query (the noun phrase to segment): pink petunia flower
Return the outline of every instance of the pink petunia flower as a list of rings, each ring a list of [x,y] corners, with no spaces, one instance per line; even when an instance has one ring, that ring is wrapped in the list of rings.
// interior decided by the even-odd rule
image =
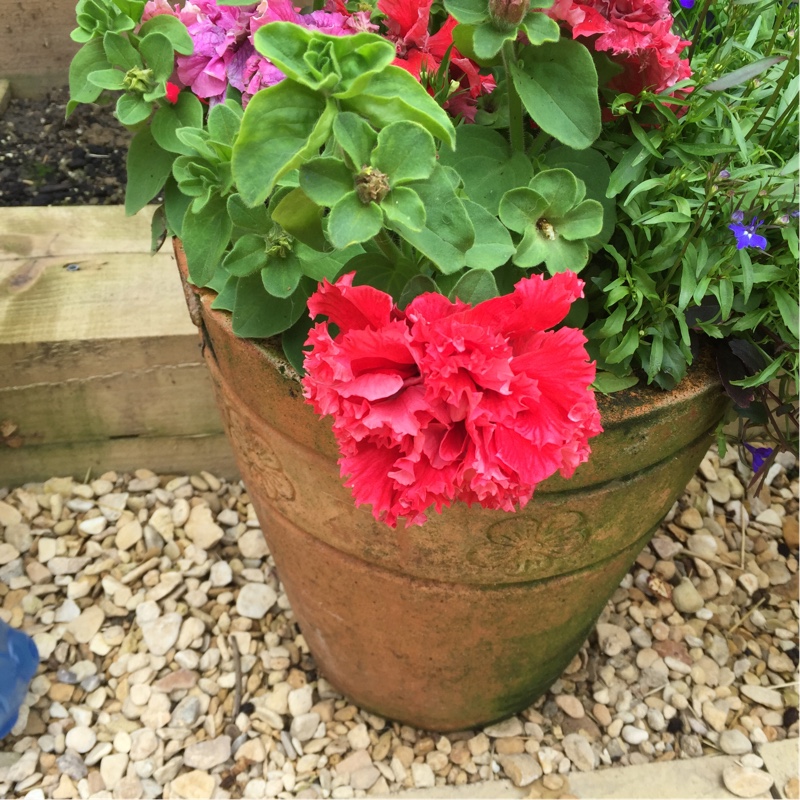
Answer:
[[[401,312],[386,293],[367,286],[352,286],[353,273],[332,284],[325,282],[309,300],[309,313],[329,318],[313,327],[307,343],[312,347],[305,360],[304,393],[319,415],[333,417],[333,431],[340,448],[340,469],[358,505],[371,504],[374,517],[394,527],[401,516],[410,524],[423,524],[427,508],[441,509],[457,501],[510,511],[527,504],[539,482],[558,471],[568,478],[589,455],[588,439],[602,431],[593,392],[594,364],[588,361],[583,333],[569,328],[547,330],[562,321],[573,301],[582,294],[583,283],[572,273],[561,273],[547,280],[538,275],[518,282],[513,293],[472,306],[431,292],[420,296]],[[340,328],[337,336],[330,336],[329,322]]]

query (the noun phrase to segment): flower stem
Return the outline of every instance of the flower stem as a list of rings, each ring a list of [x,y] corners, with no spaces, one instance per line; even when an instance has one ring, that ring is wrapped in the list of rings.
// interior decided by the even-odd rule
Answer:
[[[702,8],[696,18],[697,24],[687,56],[689,61],[691,62],[695,50],[698,44],[705,25],[706,16],[710,7],[712,0],[706,0]]]
[[[778,35],[783,29],[783,24],[784,18],[791,0],[783,0],[774,23],[773,33],[768,45],[764,52],[764,57],[769,57],[772,53],[773,48]]]
[[[697,232],[701,228],[705,218],[706,213],[714,196],[712,188],[713,182],[716,178],[716,173],[713,178],[709,177],[706,187],[706,196],[703,204],[696,216],[694,226],[684,240],[684,244],[677,258],[674,262],[662,284],[665,293],[667,292],[673,278],[679,269],[682,268],[682,261],[685,255],[689,245],[694,239]]]
[[[781,96],[783,90],[791,75],[790,65],[798,56],[798,40],[796,38],[783,72],[777,82],[774,89],[760,115],[756,121],[744,137],[746,142],[765,119],[774,104]]]
[[[510,140],[513,152],[524,152],[524,142],[523,113],[521,100],[514,84],[509,65],[516,62],[516,55],[513,41],[506,41],[502,48],[502,57],[506,77],[509,123]]]
[[[385,229],[381,228],[377,235],[373,239],[385,257],[391,262],[396,265],[403,257],[402,252],[392,240]]]

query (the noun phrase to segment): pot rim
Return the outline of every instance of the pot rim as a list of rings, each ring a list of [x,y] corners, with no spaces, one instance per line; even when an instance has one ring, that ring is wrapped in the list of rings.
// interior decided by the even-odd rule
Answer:
[[[682,381],[672,390],[664,390],[652,385],[640,385],[609,394],[594,391],[603,425],[619,423],[623,420],[644,419],[667,406],[687,402],[692,398],[713,391],[716,387],[721,394],[723,387],[709,348],[705,347],[698,353]],[[208,313],[225,320],[225,326],[232,329],[232,315],[227,311],[211,308],[211,304],[218,293],[207,287],[198,287],[190,282],[181,240],[177,236],[172,238],[174,253],[184,285],[184,290],[193,293]],[[254,349],[287,379],[300,383],[301,377],[287,359],[283,356],[278,336],[265,339],[235,337],[245,346]]]

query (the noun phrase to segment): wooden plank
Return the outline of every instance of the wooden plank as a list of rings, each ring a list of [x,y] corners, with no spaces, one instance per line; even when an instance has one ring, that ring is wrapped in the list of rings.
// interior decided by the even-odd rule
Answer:
[[[194,334],[171,336],[164,335],[147,338],[106,339],[0,343],[0,394],[4,389],[25,387],[35,384],[54,384],[66,381],[107,376],[125,371],[140,372],[156,368],[183,367],[190,364],[201,364],[200,337]]]
[[[127,217],[122,206],[52,206],[48,207],[15,207],[3,208],[0,218],[0,261],[17,259],[21,257],[66,256],[73,254],[88,255],[100,253],[150,253],[150,223],[154,207],[148,206],[134,216]]]
[[[40,257],[44,272],[32,288],[19,294],[4,293],[0,298],[0,344],[137,338],[180,335],[193,336],[197,334],[187,312],[178,274],[172,254],[165,252],[152,256],[140,253],[109,253],[63,255]],[[22,265],[23,260],[0,262],[0,280]],[[79,268],[76,272],[64,269],[67,263],[77,264]]]
[[[40,278],[24,293],[0,292],[0,419],[15,427],[12,449],[0,443],[0,481],[15,484],[59,474],[111,469],[128,470],[143,466],[164,471],[220,470],[220,474],[233,474],[232,462],[200,351],[198,334],[188,315],[177,270],[170,248],[155,256],[149,255],[149,209],[130,219],[120,207],[0,208],[0,282],[24,268],[41,269]],[[66,264],[76,264],[78,269],[65,269]]]
[[[131,472],[139,468],[147,468],[162,474],[192,474],[207,470],[221,477],[236,479],[239,475],[228,443],[223,434],[202,436],[180,437],[135,437],[122,439],[89,441],[11,449],[0,449],[0,486],[15,486],[30,482],[40,482],[54,476],[73,476],[82,482],[89,470],[95,477],[107,471]]]
[[[54,383],[46,382],[0,389],[0,412],[2,419],[16,426],[16,434],[26,446],[83,441],[124,436],[174,436],[222,433],[222,427],[219,415],[213,402],[210,378],[203,362],[155,367],[137,371],[125,371]]]

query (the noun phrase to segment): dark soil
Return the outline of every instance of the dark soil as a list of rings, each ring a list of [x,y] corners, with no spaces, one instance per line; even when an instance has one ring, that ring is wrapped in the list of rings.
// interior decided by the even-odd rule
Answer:
[[[65,114],[68,93],[66,89],[59,89],[38,100],[12,99],[7,109],[0,117],[0,206],[31,206],[97,204],[123,204],[124,198],[126,151],[131,134],[114,119],[111,106],[79,106],[67,121]]]

